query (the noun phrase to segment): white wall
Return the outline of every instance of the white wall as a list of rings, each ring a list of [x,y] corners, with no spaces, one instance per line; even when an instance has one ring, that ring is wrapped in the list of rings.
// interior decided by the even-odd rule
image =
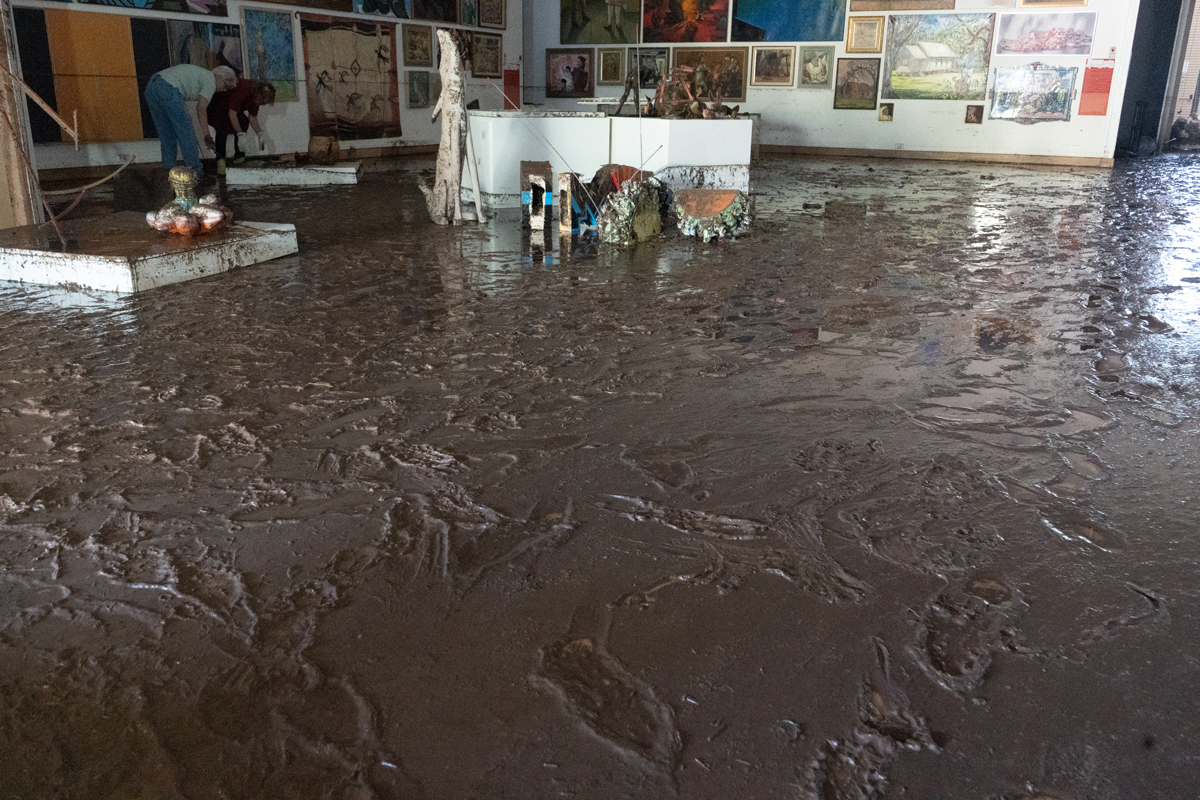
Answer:
[[[1139,0],[1089,0],[1086,7],[1046,8],[1045,13],[1083,11],[1098,13],[1092,56],[990,56],[988,101],[982,101],[988,108],[995,67],[1011,67],[1038,61],[1056,66],[1079,67],[1071,121],[1024,125],[1009,121],[987,119],[980,125],[964,124],[966,101],[895,100],[895,121],[879,122],[876,110],[833,110],[833,89],[805,89],[749,88],[742,111],[762,113],[761,144],[891,151],[929,151],[984,154],[1013,154],[1067,158],[1111,159],[1115,150]],[[525,100],[548,109],[578,110],[595,108],[570,100],[545,98],[545,48],[568,46],[559,43],[559,0],[527,0],[525,40]],[[1114,47],[1116,61],[1107,116],[1078,116],[1079,98],[1087,58],[1107,58]],[[1021,8],[980,8],[981,2],[958,0],[962,13],[1039,13],[1043,9]],[[799,42],[794,44],[835,46],[837,58],[846,56],[844,42]],[[619,97],[624,87],[596,86],[596,95]],[[751,46],[743,43],[715,43],[715,47]],[[889,12],[872,12],[847,16],[885,15]],[[854,54],[858,57],[875,58],[876,54]],[[954,13],[947,11],[893,13]]]
[[[299,19],[293,13],[293,28],[299,100],[261,108],[259,119],[274,148],[272,152],[285,153],[307,151],[309,136],[307,94],[304,79],[303,53]],[[84,144],[78,151],[70,144],[39,145],[34,149],[38,169],[119,164],[129,154],[135,155],[138,163],[156,163],[160,161],[159,143],[156,139],[124,143]],[[271,10],[320,14],[379,22],[393,21],[390,17],[362,14],[341,14],[318,9],[228,0],[228,17],[208,17],[199,15],[159,13],[124,8],[71,4],[42,0],[24,0],[16,5],[80,13],[114,13],[128,16],[240,25],[242,5]],[[401,60],[399,65],[401,136],[389,139],[355,140],[342,143],[343,149],[437,144],[440,136],[440,122],[431,122],[432,108],[412,109],[405,108],[406,70]],[[522,59],[522,0],[507,0],[507,29],[464,28],[503,36],[504,69],[519,69]],[[466,69],[465,102],[479,99],[482,110],[502,110],[503,96],[484,79],[472,78]],[[465,27],[418,20],[394,20],[399,24],[406,22],[448,28]],[[62,116],[70,120],[70,109],[59,109]],[[401,46],[401,30],[397,27],[396,35],[397,47]],[[499,88],[503,89],[503,79],[492,79]]]

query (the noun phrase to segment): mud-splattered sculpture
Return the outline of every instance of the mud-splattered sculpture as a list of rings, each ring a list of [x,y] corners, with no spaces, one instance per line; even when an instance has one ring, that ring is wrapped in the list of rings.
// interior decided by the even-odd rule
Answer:
[[[663,197],[666,190],[656,178],[630,179],[622,183],[619,190],[610,194],[603,204],[597,222],[599,239],[603,245],[629,245],[658,236],[662,230]]]
[[[681,190],[675,194],[673,209],[678,218],[678,229],[685,235],[695,235],[707,243],[715,238],[731,238],[746,232],[749,227],[751,216],[749,201],[745,193],[737,190],[709,189]]]
[[[448,30],[439,29],[437,33],[441,60],[439,71],[443,88],[432,114],[433,121],[442,114],[441,137],[436,165],[435,182],[431,189],[423,180],[418,184],[425,197],[431,220],[438,225],[461,224],[460,190],[463,148],[466,128],[466,112],[463,101],[463,73],[458,47]]]
[[[207,195],[198,199],[195,191],[198,177],[194,171],[187,167],[175,167],[169,171],[168,181],[176,193],[176,198],[157,212],[148,212],[146,216],[147,223],[156,230],[190,236],[216,231],[233,222],[233,214],[229,209],[220,205],[216,195]]]

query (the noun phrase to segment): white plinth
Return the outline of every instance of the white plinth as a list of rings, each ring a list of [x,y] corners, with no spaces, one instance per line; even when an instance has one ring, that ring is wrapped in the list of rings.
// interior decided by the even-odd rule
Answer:
[[[156,231],[146,225],[143,213],[126,212],[105,217],[74,220],[62,223],[69,244],[64,253],[51,226],[43,225],[0,230],[0,280],[117,293],[132,293],[212,275],[296,253],[298,249],[295,227],[287,224],[241,222],[215,233],[190,238]]]
[[[754,124],[749,120],[672,120],[608,117],[598,113],[570,112],[470,112],[470,123],[479,171],[480,187],[485,204],[494,207],[510,207],[520,205],[520,161],[549,161],[555,174],[570,170],[581,174],[586,182],[604,164],[617,163],[652,170],[673,189],[696,188],[719,188],[749,191],[749,169]],[[464,173],[464,189],[469,190],[469,181]]]
[[[362,171],[361,162],[345,162],[330,166],[313,166],[275,165],[244,167],[228,167],[225,178],[227,185],[244,185],[271,186],[280,185],[309,186],[351,184],[357,184]]]

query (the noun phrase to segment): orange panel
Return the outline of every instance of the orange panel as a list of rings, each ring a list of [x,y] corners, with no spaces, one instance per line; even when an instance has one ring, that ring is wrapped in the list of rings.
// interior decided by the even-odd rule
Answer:
[[[135,76],[135,71],[130,18],[122,15],[52,9],[46,9],[45,16],[53,70],[56,75]]]
[[[78,126],[81,142],[117,142],[142,140],[143,136],[136,78],[129,77],[55,75],[55,90],[58,109],[63,118],[70,121],[72,111],[78,111]],[[68,139],[64,133],[64,142]]]

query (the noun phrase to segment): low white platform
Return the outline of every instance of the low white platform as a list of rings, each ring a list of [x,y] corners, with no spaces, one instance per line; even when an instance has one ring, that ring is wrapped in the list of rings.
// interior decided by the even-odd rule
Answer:
[[[643,164],[672,189],[715,188],[749,191],[749,174],[754,126],[750,119],[726,120],[674,120],[609,117],[597,112],[573,112],[469,111],[470,127],[479,170],[480,187],[484,202],[491,207],[514,207],[520,205],[520,161],[549,161],[555,173],[574,170],[586,181],[604,164],[615,163],[637,167]],[[464,196],[471,196],[466,182]]]
[[[283,185],[306,186],[357,184],[362,172],[362,163],[357,161],[340,163],[330,166],[305,166],[272,164],[264,166],[238,167],[227,167],[225,178],[227,185],[246,185],[269,186]]]
[[[133,293],[208,276],[294,254],[299,250],[294,225],[241,222],[219,232],[190,238],[156,231],[147,226],[143,213],[125,212],[104,217],[79,219],[62,223],[68,242],[64,253],[50,224],[0,230],[0,280],[103,292]]]

